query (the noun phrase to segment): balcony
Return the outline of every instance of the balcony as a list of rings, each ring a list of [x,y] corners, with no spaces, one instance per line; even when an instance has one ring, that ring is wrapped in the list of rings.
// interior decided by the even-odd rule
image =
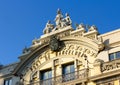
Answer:
[[[82,69],[84,70],[81,70],[71,73],[68,74],[55,77],[44,80],[43,80],[32,82],[29,84],[27,85],[61,85],[59,84],[64,83],[76,80],[81,80],[87,78],[87,69]]]

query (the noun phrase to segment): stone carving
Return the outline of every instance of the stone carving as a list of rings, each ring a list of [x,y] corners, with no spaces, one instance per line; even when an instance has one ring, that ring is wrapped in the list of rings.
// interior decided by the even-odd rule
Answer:
[[[37,74],[37,72],[35,72],[32,76],[32,81],[36,81],[38,79]]]
[[[97,30],[97,27],[94,25],[90,26],[92,27],[88,27],[88,31],[92,31]]]
[[[52,36],[51,36],[50,40],[49,45],[52,51],[58,51],[60,48],[60,43],[59,39],[56,39],[58,38],[54,35]]]
[[[115,69],[120,68],[120,60],[119,59],[114,61],[103,63],[101,67],[102,72],[109,71]]]
[[[66,13],[66,17],[61,21],[65,22],[63,23],[64,25],[62,27],[71,25],[72,23],[72,22],[68,13]]]
[[[48,21],[46,24],[46,26],[44,30],[43,31],[44,35],[45,34],[52,32],[53,28],[54,30],[54,25],[50,23],[52,22]]]
[[[103,64],[104,62],[104,60],[98,59],[97,59],[93,62],[95,63],[99,63]]]
[[[74,55],[79,57],[83,57],[84,55],[88,55],[94,57],[96,57],[96,53],[95,53],[91,50],[79,45],[73,44],[66,44],[66,45],[61,51],[57,52],[57,56],[62,55]],[[39,66],[45,62],[51,59],[50,55],[51,51],[49,50],[45,52],[40,55],[39,55],[38,59],[35,60],[30,68],[32,72],[33,71],[36,70],[38,67]],[[56,66],[59,62],[58,58],[56,61],[55,59],[55,61]],[[53,48],[54,50],[54,47]]]
[[[82,56],[87,55],[91,56],[96,57],[97,53],[95,53],[91,50],[82,46],[74,44],[67,44],[64,49],[62,49],[59,53],[58,51],[57,55],[74,55],[80,57],[84,57]]]
[[[22,53],[24,54],[29,52],[29,50],[25,45],[25,48],[24,48]]]
[[[55,59],[54,61],[54,65],[58,65],[59,63],[59,59]]]
[[[61,27],[61,22],[63,18],[63,14],[62,16],[60,9],[57,10],[57,14],[55,20],[55,21],[57,28],[60,27]]]
[[[37,69],[38,65],[39,66],[46,61],[50,60],[50,51],[46,51],[44,52],[40,55],[39,56],[32,64],[31,68],[30,66],[31,71],[35,71],[33,70]]]
[[[66,26],[70,26],[72,23],[72,21],[68,13],[66,13],[66,17],[64,19],[62,14],[60,10],[61,9],[58,9],[57,14],[55,20],[56,26],[54,30],[55,30],[66,27]]]
[[[85,25],[82,23],[80,24],[74,24],[76,25],[76,29],[85,29]]]

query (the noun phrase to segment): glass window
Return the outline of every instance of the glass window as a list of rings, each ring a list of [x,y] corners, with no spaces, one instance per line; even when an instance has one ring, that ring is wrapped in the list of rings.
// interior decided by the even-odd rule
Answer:
[[[116,59],[120,58],[120,51],[117,52],[109,54],[109,59],[110,61]]]
[[[41,85],[52,85],[52,70],[50,69],[48,70],[42,71],[41,74]]]
[[[116,52],[116,58],[120,58],[120,52]]]
[[[4,82],[4,85],[12,85],[12,78],[8,78],[10,79],[6,79]]]
[[[75,71],[74,67],[74,63],[69,63],[71,64],[63,65],[62,69],[63,68],[62,70],[63,78],[64,83],[66,81],[73,80],[75,77],[74,73]]]
[[[114,60],[115,58],[114,57],[114,53],[110,54],[109,55],[109,60]]]

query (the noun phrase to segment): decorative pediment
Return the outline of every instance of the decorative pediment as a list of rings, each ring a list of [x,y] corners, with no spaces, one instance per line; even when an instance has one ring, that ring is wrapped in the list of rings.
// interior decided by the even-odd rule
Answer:
[[[55,18],[55,24],[52,24],[49,20],[47,23],[44,30],[43,29],[44,33],[43,36],[42,34],[40,38],[33,40],[32,45],[32,47],[35,47],[45,43],[50,42],[51,36],[55,35],[60,39],[66,37],[70,37],[72,36],[76,38],[76,37],[83,38],[81,37],[86,38],[90,40],[91,40],[96,43],[99,44],[99,48],[102,50],[104,46],[102,45],[103,41],[102,43],[102,37],[99,36],[98,34],[99,34],[97,30],[98,28],[94,25],[91,26],[87,25],[82,24],[84,23],[78,24],[76,24],[76,28],[73,28],[72,25],[72,20],[71,20],[69,15],[68,14],[67,12],[65,18],[64,17],[61,12],[60,9],[58,9],[57,14]]]
[[[25,48],[24,53],[20,58],[21,59],[20,63],[16,69],[15,68],[14,74],[21,75],[25,76],[32,73],[33,75],[36,71],[37,70],[41,70],[38,68],[45,66],[45,67],[50,66],[51,66],[50,62],[54,62],[54,65],[58,65],[60,61],[60,58],[64,60],[65,59],[73,60],[73,59],[78,61],[76,62],[80,65],[83,65],[84,60],[84,56],[85,58],[87,55],[88,60],[92,63],[94,63],[94,61],[97,56],[98,52],[102,50],[104,47],[102,40],[102,36],[101,38],[98,34],[97,27],[93,25],[92,26],[88,26],[83,24],[78,24],[77,23],[75,31],[74,28],[72,26],[72,22],[69,15],[67,13],[65,18],[64,18],[60,10],[58,10],[57,13],[55,20],[55,25],[53,24],[49,21],[47,23],[44,30],[43,29],[44,34],[38,39],[33,40],[32,45],[29,49],[29,51],[28,52]],[[36,75],[33,77],[36,77],[37,73]]]

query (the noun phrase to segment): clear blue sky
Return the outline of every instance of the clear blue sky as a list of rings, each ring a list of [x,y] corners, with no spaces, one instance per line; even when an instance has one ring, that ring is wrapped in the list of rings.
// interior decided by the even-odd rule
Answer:
[[[70,15],[73,23],[82,23],[91,25],[95,25],[97,26],[99,31],[101,34],[120,28],[120,0],[0,0],[0,63],[5,65],[8,64],[18,61],[18,57],[21,55],[22,51],[22,50],[25,46],[29,47],[31,45],[32,41],[35,37],[39,38],[42,34],[42,30],[43,30],[47,21],[49,20],[53,21],[56,15],[56,12],[59,7],[63,13],[64,15],[67,11]]]

